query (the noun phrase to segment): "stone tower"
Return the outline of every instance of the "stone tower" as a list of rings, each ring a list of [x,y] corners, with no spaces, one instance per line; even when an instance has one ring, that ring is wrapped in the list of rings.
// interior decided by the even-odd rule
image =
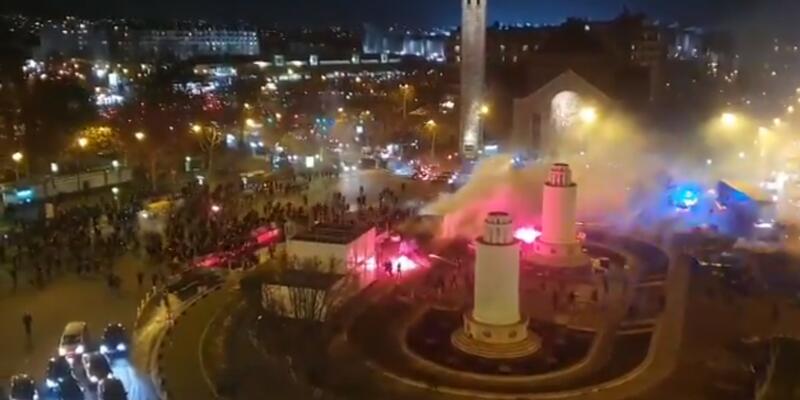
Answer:
[[[461,61],[461,91],[460,95],[461,129],[460,147],[463,157],[471,159],[476,158],[483,142],[483,132],[480,111],[481,105],[484,100],[485,72],[486,22],[487,0],[462,0],[462,22],[460,55]]]
[[[528,319],[522,316],[519,311],[520,271],[520,249],[518,240],[513,237],[512,217],[504,212],[492,212],[486,217],[483,235],[476,242],[476,254],[474,278],[474,296],[473,309],[463,316],[463,328],[455,332],[452,337],[452,342],[455,347],[466,353],[486,358],[501,359],[522,357],[536,352],[541,347],[541,341],[537,335],[527,329]]]

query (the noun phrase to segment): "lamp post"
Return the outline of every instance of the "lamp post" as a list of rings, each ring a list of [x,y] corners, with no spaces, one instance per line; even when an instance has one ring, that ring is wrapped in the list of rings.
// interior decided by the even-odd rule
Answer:
[[[24,158],[24,156],[21,152],[17,151],[18,152],[13,153],[11,157],[14,162],[15,166],[15,179],[18,181],[20,177],[19,168],[20,168],[20,164]]]
[[[155,192],[156,188],[156,166],[157,158],[152,154],[148,154],[149,166],[149,170],[151,185],[152,190]],[[142,131],[138,131],[134,133],[134,137],[141,145],[148,136]],[[140,148],[142,154],[146,154],[145,150]]]
[[[408,95],[410,87],[408,84],[401,84],[400,87],[402,94],[402,117],[405,122],[407,115],[407,105]]]
[[[490,112],[490,107],[486,104],[481,104],[481,105],[478,111],[478,119],[479,127],[478,125],[479,139],[479,146],[482,146],[484,139],[484,119],[488,116]],[[480,147],[476,149],[476,152],[483,150]]]
[[[204,126],[199,124],[193,124],[191,128],[192,132],[199,135],[201,145],[207,153],[207,170],[209,183],[211,180],[211,176],[213,173],[213,159],[215,147],[221,142],[222,136],[217,126],[213,123],[208,126]]]
[[[435,152],[436,136],[437,132],[436,127],[437,129],[437,123],[432,119],[425,123],[425,127],[431,132],[431,161],[435,160]]]
[[[580,108],[578,116],[581,122],[587,127],[594,126],[598,119],[598,113],[596,108],[591,106],[588,106]],[[586,134],[585,130],[579,130],[579,144],[581,155],[586,149]]]
[[[77,172],[76,176],[77,180],[78,190],[80,193],[82,190],[81,173],[82,165],[81,161],[83,150],[87,147],[88,143],[88,139],[84,137],[80,137],[77,141],[80,151],[77,157]]]

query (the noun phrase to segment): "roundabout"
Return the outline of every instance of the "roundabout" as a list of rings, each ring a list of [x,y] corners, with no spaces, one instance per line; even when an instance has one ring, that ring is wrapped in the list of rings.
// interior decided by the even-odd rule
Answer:
[[[621,383],[640,373],[651,354],[659,318],[665,306],[644,308],[639,305],[650,292],[639,289],[640,284],[664,297],[663,285],[652,290],[654,281],[666,279],[671,259],[656,246],[607,232],[583,232],[584,239],[579,241],[575,225],[575,184],[571,182],[569,166],[555,163],[545,186],[544,208],[558,218],[545,218],[541,240],[527,244],[514,237],[512,217],[504,212],[490,212],[484,222],[483,235],[475,241],[474,253],[465,269],[458,263],[438,262],[405,278],[355,316],[340,340],[334,340],[330,350],[335,364],[337,355],[354,354],[377,376],[415,388],[473,397],[566,397]],[[452,255],[470,254],[471,245],[454,243],[446,251]],[[633,311],[647,309],[647,315]]]

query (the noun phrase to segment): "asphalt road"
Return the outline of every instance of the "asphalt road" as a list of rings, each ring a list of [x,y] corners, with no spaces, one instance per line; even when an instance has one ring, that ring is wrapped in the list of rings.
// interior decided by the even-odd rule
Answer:
[[[212,400],[216,399],[211,383],[204,370],[201,349],[207,328],[228,297],[229,293],[225,288],[214,292],[199,301],[188,308],[185,314],[178,319],[170,335],[165,337],[166,343],[162,353],[161,374],[166,380],[165,384],[168,395],[172,398],[200,400]]]
[[[135,277],[137,270],[147,269],[142,261],[131,254],[119,260],[114,270],[122,276],[122,288],[117,294],[106,286],[105,280],[99,277],[79,277],[70,272],[58,277],[44,289],[33,289],[23,279],[16,293],[12,292],[6,273],[0,273],[0,339],[3,356],[0,360],[0,387],[7,389],[7,383],[13,374],[24,372],[33,377],[41,387],[44,381],[44,375],[48,359],[56,354],[58,341],[65,325],[71,321],[87,321],[93,339],[99,339],[106,325],[113,322],[120,322],[130,329],[134,320],[137,306],[146,288],[138,289]],[[151,400],[155,399],[148,379],[139,373],[127,362],[120,360],[113,365],[114,373],[119,376],[130,395],[130,400]],[[26,340],[21,319],[24,312],[29,312],[33,317],[31,341]],[[87,392],[87,400],[93,395]]]

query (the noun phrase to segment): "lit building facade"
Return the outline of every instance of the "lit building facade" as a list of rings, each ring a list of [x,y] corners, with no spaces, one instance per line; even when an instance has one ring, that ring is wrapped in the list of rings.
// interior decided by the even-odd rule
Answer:
[[[138,33],[138,51],[143,58],[172,58],[182,60],[200,56],[255,56],[259,54],[259,40],[256,31],[238,30],[196,29],[194,30],[146,30]]]
[[[396,30],[392,29],[388,30],[383,30],[367,25],[365,29],[362,46],[362,50],[364,54],[387,54],[420,57],[432,61],[444,61],[447,38],[447,36],[441,34],[422,32],[413,32]]]
[[[34,52],[34,57],[41,60],[54,56],[69,58],[73,57],[92,60],[101,59],[108,59],[109,53],[109,42],[107,33],[90,22],[71,18],[67,18],[62,21],[45,24],[39,32],[39,45]]]

